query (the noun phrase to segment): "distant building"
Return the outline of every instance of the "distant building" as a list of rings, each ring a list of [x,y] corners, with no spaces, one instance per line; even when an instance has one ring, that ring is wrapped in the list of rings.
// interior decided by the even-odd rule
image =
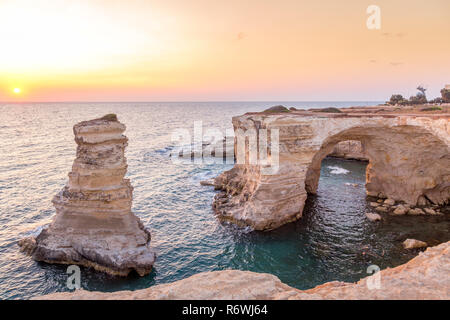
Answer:
[[[445,89],[450,90],[450,83],[449,85],[445,85]]]

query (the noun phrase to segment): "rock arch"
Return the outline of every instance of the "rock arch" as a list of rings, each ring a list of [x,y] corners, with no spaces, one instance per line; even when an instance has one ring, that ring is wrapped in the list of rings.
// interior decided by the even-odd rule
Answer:
[[[248,225],[257,230],[269,230],[300,218],[308,192],[315,193],[318,184],[321,160],[331,152],[337,143],[348,140],[358,140],[363,144],[370,161],[367,170],[366,194],[375,196],[382,195],[414,205],[422,198],[437,204],[449,203],[450,195],[450,131],[448,115],[426,115],[330,114],[321,114],[304,111],[297,111],[283,114],[249,113],[232,119],[235,130],[261,129],[279,129],[279,171],[272,175],[261,174],[261,165],[240,164],[216,178],[216,187],[222,190],[215,198],[213,206],[220,218],[242,225]]]

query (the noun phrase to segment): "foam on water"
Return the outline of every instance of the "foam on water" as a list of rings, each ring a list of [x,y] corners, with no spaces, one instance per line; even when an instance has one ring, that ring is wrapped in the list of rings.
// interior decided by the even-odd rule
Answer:
[[[332,174],[348,174],[349,172],[350,171],[343,168],[336,166],[329,166],[326,168],[331,169],[330,172]]]

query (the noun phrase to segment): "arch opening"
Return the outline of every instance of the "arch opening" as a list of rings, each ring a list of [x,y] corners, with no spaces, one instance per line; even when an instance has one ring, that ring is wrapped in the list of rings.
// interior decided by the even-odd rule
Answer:
[[[444,205],[449,204],[450,194],[450,158],[447,145],[433,134],[423,128],[407,125],[403,126],[380,128],[354,127],[335,134],[325,139],[320,149],[314,155],[306,173],[305,188],[308,194],[316,194],[319,181],[322,160],[328,155],[332,153],[335,146],[344,141],[359,141],[369,162],[366,171],[366,195],[384,198],[389,198],[412,205],[425,205],[429,204]]]

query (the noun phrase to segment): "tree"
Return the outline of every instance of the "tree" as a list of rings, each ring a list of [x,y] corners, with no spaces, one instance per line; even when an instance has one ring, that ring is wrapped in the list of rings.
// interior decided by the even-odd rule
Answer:
[[[425,96],[419,93],[415,96],[411,96],[409,100],[409,102],[411,105],[426,104],[427,102],[427,100]]]
[[[445,88],[444,88],[440,91],[442,98],[443,102],[446,103],[450,103],[450,90]]]
[[[405,100],[403,96],[399,94],[393,94],[390,99],[389,102],[389,104],[393,105],[397,105],[400,104]]]
[[[419,85],[416,89],[420,92],[416,95],[420,95],[426,98],[426,93],[425,93],[427,89],[425,88],[421,85]]]
[[[440,97],[438,97],[434,99],[429,101],[429,103],[434,104],[440,104],[444,103],[444,100]]]

